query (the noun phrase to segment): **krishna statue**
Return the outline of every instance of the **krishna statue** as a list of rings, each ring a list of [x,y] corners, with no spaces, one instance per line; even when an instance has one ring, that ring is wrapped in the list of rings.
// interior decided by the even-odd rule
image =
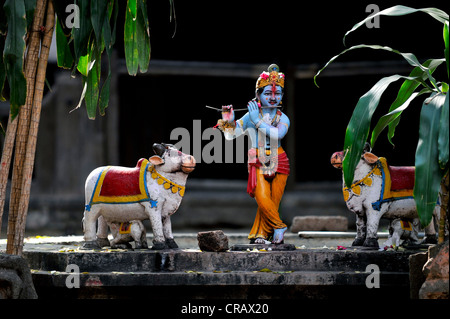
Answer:
[[[290,169],[289,159],[281,146],[281,141],[287,133],[290,125],[289,119],[281,110],[285,81],[285,75],[279,71],[279,67],[275,64],[271,64],[266,71],[262,72],[256,82],[255,98],[248,103],[246,115],[235,121],[235,113],[232,105],[222,106],[222,119],[218,120],[217,127],[224,132],[224,136],[228,141],[247,132],[250,136],[251,144],[248,153],[248,178],[247,193],[256,200],[258,207],[253,226],[249,234],[250,244],[279,244],[284,243],[284,235],[287,229],[286,224],[280,219],[279,207],[285,188]]]

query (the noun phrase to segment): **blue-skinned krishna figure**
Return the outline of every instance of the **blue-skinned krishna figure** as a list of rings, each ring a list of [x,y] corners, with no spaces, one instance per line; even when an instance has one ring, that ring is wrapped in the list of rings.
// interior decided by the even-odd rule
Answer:
[[[255,197],[258,207],[254,223],[249,235],[250,243],[259,244],[279,244],[284,242],[284,235],[288,226],[280,219],[279,207],[290,171],[289,159],[281,146],[281,141],[287,133],[290,125],[289,119],[280,109],[283,95],[285,75],[280,72],[277,65],[272,64],[266,72],[261,73],[256,83],[256,97],[247,106],[248,111],[241,119],[235,120],[233,107],[230,105],[222,107],[222,118],[218,122],[218,126],[224,133],[225,138],[230,140],[248,131],[251,141],[251,147],[248,153],[248,167],[249,173],[247,191],[251,197]]]

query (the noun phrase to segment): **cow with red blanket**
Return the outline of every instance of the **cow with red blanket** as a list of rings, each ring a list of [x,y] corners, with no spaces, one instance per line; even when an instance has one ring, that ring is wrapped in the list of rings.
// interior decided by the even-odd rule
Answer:
[[[415,167],[399,167],[389,166],[385,158],[377,156],[370,152],[370,147],[367,143],[359,162],[355,170],[353,184],[347,188],[344,182],[343,187],[343,195],[348,209],[356,214],[357,235],[351,246],[379,247],[378,242],[377,233],[380,219],[383,217],[391,220],[398,219],[411,221],[418,217],[415,202],[413,196]],[[433,221],[425,229],[425,242],[430,243],[436,243],[436,232]],[[344,157],[343,151],[333,153],[331,160],[331,164],[336,168],[342,169],[342,165]],[[434,212],[434,217],[437,221],[440,210],[437,206]]]
[[[150,219],[154,237],[152,249],[177,248],[172,232],[170,216],[177,211],[185,192],[185,187],[188,174],[194,170],[196,163],[194,157],[181,152],[171,145],[163,144],[154,144],[153,148],[156,154],[148,159],[140,159],[135,167],[130,168],[114,166],[108,166],[100,167],[91,172],[86,181],[85,190],[85,208],[83,220],[84,242],[83,247],[87,249],[98,248],[111,245],[107,239],[108,231],[108,224],[114,228],[113,234],[116,234],[114,244],[118,243],[118,234],[126,234],[131,231],[130,236],[122,236],[121,240],[134,238],[136,242],[136,248],[146,247],[145,236],[145,230],[142,230],[140,221]],[[96,226],[98,220],[98,230]]]

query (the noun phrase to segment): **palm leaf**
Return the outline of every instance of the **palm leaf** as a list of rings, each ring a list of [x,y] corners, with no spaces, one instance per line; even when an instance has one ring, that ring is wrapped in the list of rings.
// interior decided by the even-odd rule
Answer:
[[[444,51],[444,55],[446,60],[447,68],[447,75],[450,76],[449,73],[449,62],[450,64],[449,57],[449,23],[447,20],[444,24],[444,28],[443,35],[445,47]]]
[[[389,130],[388,139],[393,146],[392,138],[394,135],[395,129],[399,121],[396,121],[397,117],[399,119],[402,111],[407,108],[407,107],[412,100],[410,98],[413,93],[420,84],[419,80],[425,81],[428,75],[419,67],[415,67],[408,77],[417,77],[418,80],[410,80],[406,79],[403,83],[399,91],[395,100],[390,107],[389,113],[381,118],[380,119],[372,132],[371,142],[372,148],[373,148],[378,137],[385,127],[389,125]],[[431,59],[424,62],[423,65],[429,69],[432,74],[436,69],[445,59]],[[430,91],[426,89],[415,95],[416,96]],[[401,106],[403,106],[402,110],[398,112],[393,112]],[[404,104],[408,101],[408,104]]]
[[[93,29],[90,17],[90,9],[89,11],[90,1],[88,0],[78,0],[77,3],[80,9],[80,28],[72,28],[72,34],[74,45],[74,57],[76,65],[79,63],[79,59],[83,56],[86,56],[88,53],[88,46],[91,33]]]
[[[2,36],[2,31],[0,28],[0,101],[4,101],[6,100],[3,96],[2,94],[6,77],[6,72],[5,65],[3,59],[3,53],[5,41],[5,37]]]
[[[106,16],[104,20],[103,33],[103,37],[108,58],[108,72],[107,77],[102,86],[99,99],[99,111],[100,115],[105,116],[105,110],[109,103],[110,88],[111,78],[111,59],[113,42],[113,38],[109,20],[113,13],[113,8],[115,13],[119,10],[117,9],[118,3],[114,1],[110,1],[108,9],[108,16]],[[114,15],[114,24],[116,23],[117,15]],[[114,8],[112,7],[117,6]]]
[[[444,23],[449,20],[449,15],[445,12],[436,8],[430,8],[416,9],[401,5],[398,5],[385,9],[374,14],[369,16],[360,22],[354,25],[351,30],[347,31],[347,32],[344,36],[343,41],[345,46],[345,40],[346,36],[352,32],[357,29],[368,21],[373,19],[374,17],[382,15],[387,16],[401,16],[417,12],[423,12],[428,14],[440,22]]]
[[[329,60],[322,69],[319,70],[314,77],[314,82],[318,88],[316,79],[321,72],[330,64],[340,56],[347,52],[352,50],[364,48],[368,48],[378,50],[383,50],[395,53],[400,55],[411,65],[415,67],[419,67],[422,71],[426,72],[427,77],[436,89],[439,90],[438,86],[435,79],[433,78],[429,69],[421,64],[415,56],[414,54],[410,53],[403,53],[399,51],[386,46],[374,45],[368,45],[362,44],[360,45],[356,45],[343,51]]]
[[[441,181],[443,175],[438,163],[439,152],[438,145],[438,141],[440,122],[440,118],[446,95],[439,93],[434,93],[431,99],[427,99],[424,103],[422,107],[420,118],[419,139],[416,151],[415,162],[416,169],[415,174],[415,179],[414,196],[421,224],[424,227],[430,223],[437,200]]]
[[[58,67],[68,69],[72,68],[74,60],[68,42],[68,38],[64,32],[63,28],[61,25],[60,20],[58,17],[56,20],[56,29],[55,34],[56,38],[57,56],[57,63]]]
[[[6,0],[4,6],[4,12],[8,22],[8,32],[5,40],[3,54],[3,60],[10,89],[10,96],[11,118],[14,119],[18,114],[20,106],[24,105],[26,101],[27,88],[25,76],[23,70],[23,57],[26,45],[25,42],[25,36],[27,31],[26,8],[23,0]]]
[[[441,169],[445,169],[448,165],[449,153],[449,95],[448,90],[447,92],[442,110],[440,121],[439,135],[438,139],[439,157],[439,163]]]
[[[137,45],[136,40],[137,35],[136,32],[136,26],[137,4],[137,0],[128,0],[127,3],[125,19],[124,36],[124,44],[126,65],[128,70],[128,73],[133,76],[137,74],[138,67],[139,63],[139,58]]]
[[[413,80],[415,79],[397,75],[393,75],[381,79],[365,94],[360,98],[355,108],[347,128],[345,137],[344,148],[345,157],[343,163],[343,168],[345,184],[350,187],[353,181],[354,171],[359,160],[368,137],[372,117],[379,103],[381,96],[389,85],[390,84],[402,78]]]
[[[392,124],[398,125],[398,120],[401,114],[417,96],[426,93],[430,93],[429,89],[425,88],[419,92],[415,92],[411,94],[407,100],[401,105],[397,107],[393,110],[380,118],[372,132],[371,143],[371,147],[373,148],[376,140],[383,129]]]
[[[136,30],[138,50],[138,56],[140,72],[143,73],[147,71],[150,59],[151,50],[150,47],[150,35],[148,19],[146,0],[138,0],[138,8],[136,22]]]
[[[101,43],[102,31],[104,23],[105,17],[107,16],[109,0],[97,0],[95,1],[91,1],[90,10],[90,17],[92,25],[96,38],[97,45]]]

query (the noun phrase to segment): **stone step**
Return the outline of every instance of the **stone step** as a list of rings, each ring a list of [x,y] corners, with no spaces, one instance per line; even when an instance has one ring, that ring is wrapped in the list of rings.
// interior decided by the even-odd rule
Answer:
[[[369,264],[376,264],[381,271],[392,272],[408,272],[408,256],[416,251],[391,252],[387,251],[364,251],[351,249],[343,250],[317,249],[297,249],[293,251],[267,251],[247,252],[231,251],[220,253],[181,249],[169,251],[153,251],[149,250],[131,251],[96,252],[92,251],[63,252],[25,251],[24,256],[32,269],[48,271],[64,271],[68,265],[77,265],[81,272],[148,272],[219,271],[259,271],[264,268],[274,271],[364,271]]]
[[[31,238],[27,240],[23,254],[30,267],[34,284],[39,297],[43,299],[92,298],[151,298],[160,299],[227,298],[246,299],[250,298],[315,299],[342,299],[346,296],[352,296],[352,299],[381,298],[409,299],[409,268],[408,257],[418,250],[385,251],[357,249],[349,246],[344,250],[338,250],[336,243],[352,240],[352,234],[341,234],[337,239],[309,238],[307,243],[299,234],[294,234],[299,242],[295,242],[295,250],[284,251],[252,249],[248,251],[205,252],[195,248],[195,235],[178,235],[179,242],[190,247],[173,250],[123,250],[103,249],[98,251],[90,250],[79,250],[82,239],[75,236],[63,238]],[[368,265],[376,265],[379,269],[380,289],[369,289],[366,285],[366,281],[371,274]],[[67,283],[74,275],[79,279],[80,289],[69,289]],[[242,243],[245,235],[230,235],[231,242]],[[324,240],[335,247],[323,248]],[[302,234],[309,237],[317,237],[317,234]],[[187,241],[184,244],[180,237],[186,237]],[[293,233],[289,241],[295,239]],[[305,242],[309,248],[303,248]]]
[[[239,286],[276,285],[307,286],[364,286],[369,273],[356,271],[278,271],[227,271],[223,272],[219,271],[214,272],[208,271],[188,271],[180,272],[84,272],[80,274],[80,287],[99,287],[174,286],[188,286],[204,285],[208,286],[225,285]],[[33,281],[37,286],[67,287],[67,277],[73,273],[50,271],[39,271],[33,271]],[[396,286],[404,286],[408,284],[408,272],[380,272],[380,281],[383,287]]]

